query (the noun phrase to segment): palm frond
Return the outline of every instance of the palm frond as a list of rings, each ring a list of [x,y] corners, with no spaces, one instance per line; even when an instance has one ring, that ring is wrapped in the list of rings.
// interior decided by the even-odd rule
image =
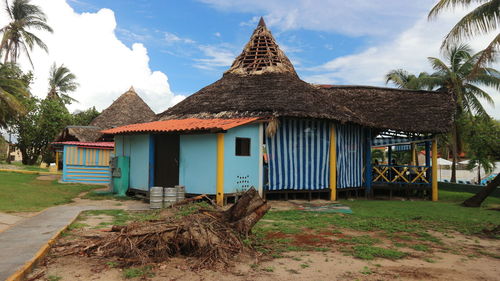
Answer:
[[[402,88],[407,84],[408,80],[408,76],[410,75],[406,70],[400,69],[395,69],[397,70],[393,70],[386,74],[385,79],[387,85],[390,81],[391,82],[400,88]]]
[[[470,38],[476,35],[482,34],[486,34],[497,29],[500,18],[500,0],[491,0],[481,5],[463,17],[451,30],[446,36],[441,47],[445,47],[457,42],[464,40],[462,39]]]
[[[490,95],[486,92],[480,88],[474,85],[470,84],[464,86],[469,91],[466,91],[466,95],[473,95],[476,97],[483,99],[491,105],[494,105],[494,101]]]
[[[500,46],[500,32],[489,44],[481,53],[481,55],[478,59],[474,71],[491,63],[496,60],[497,57],[499,52]]]
[[[442,61],[438,58],[432,57],[428,57],[428,59],[430,63],[432,68],[438,72],[442,72],[444,74],[451,73],[451,71],[449,67]]]
[[[438,16],[438,14],[445,10],[450,9],[456,8],[457,6],[466,7],[473,3],[481,3],[489,0],[440,0],[431,10],[429,13],[428,18],[429,20],[433,19]]]

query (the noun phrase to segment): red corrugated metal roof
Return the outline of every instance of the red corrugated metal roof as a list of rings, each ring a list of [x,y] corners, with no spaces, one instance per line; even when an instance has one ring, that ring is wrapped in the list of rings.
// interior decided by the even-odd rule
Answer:
[[[74,145],[87,147],[106,148],[114,148],[114,142],[84,142],[72,141],[68,141],[66,142],[53,142],[50,144],[55,145]]]
[[[168,120],[137,124],[128,125],[124,126],[101,131],[103,134],[118,134],[142,132],[167,132],[196,131],[227,130],[239,126],[250,123],[259,119],[257,116],[252,118],[219,119],[203,119],[193,118],[173,120]]]

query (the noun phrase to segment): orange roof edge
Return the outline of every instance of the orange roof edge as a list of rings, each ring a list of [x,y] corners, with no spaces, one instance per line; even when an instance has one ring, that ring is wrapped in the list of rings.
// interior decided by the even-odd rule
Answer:
[[[257,121],[261,117],[253,117],[249,118],[243,118],[223,119],[219,118],[211,119],[202,119],[196,118],[178,119],[158,121],[137,124],[133,124],[100,131],[104,134],[109,134],[113,135],[118,134],[148,132],[164,132],[197,131],[220,130],[226,130]]]

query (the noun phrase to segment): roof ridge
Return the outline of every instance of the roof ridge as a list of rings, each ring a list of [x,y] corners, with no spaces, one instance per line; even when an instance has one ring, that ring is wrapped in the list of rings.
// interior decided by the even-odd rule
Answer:
[[[230,69],[225,72],[225,74],[256,75],[266,73],[283,73],[290,74],[297,76],[294,67],[283,51],[279,47],[271,32],[267,27],[262,16],[249,41],[245,46],[242,52],[234,61]]]

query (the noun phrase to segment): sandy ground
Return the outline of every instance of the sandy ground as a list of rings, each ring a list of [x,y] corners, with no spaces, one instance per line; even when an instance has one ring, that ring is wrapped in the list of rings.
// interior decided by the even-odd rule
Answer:
[[[249,257],[240,257],[238,262],[234,266],[216,271],[208,270],[193,272],[187,267],[185,258],[173,258],[167,262],[155,265],[153,269],[154,277],[143,278],[142,280],[203,280],[207,281],[224,280],[284,280],[387,280],[472,280],[493,281],[500,280],[500,260],[488,257],[467,258],[462,255],[446,253],[436,253],[432,256],[437,262],[431,263],[412,257],[394,261],[383,259],[368,261],[356,259],[338,252],[290,252],[285,257],[266,261],[258,261]],[[31,275],[41,277],[35,280],[50,280],[48,276],[59,277],[63,280],[95,280],[102,281],[131,280],[123,278],[123,269],[113,268],[110,260],[94,259],[83,257],[69,256],[71,257],[51,257]],[[139,277],[132,280],[141,280]]]
[[[325,252],[302,251],[286,253],[278,259],[267,256],[254,256],[243,254],[235,258],[235,263],[231,266],[214,270],[191,271],[188,266],[189,259],[181,257],[175,257],[163,263],[152,265],[151,269],[152,275],[127,279],[124,276],[125,269],[115,268],[116,261],[110,259],[92,258],[81,256],[59,256],[53,251],[33,273],[30,280],[88,280],[107,281],[130,280],[202,280],[206,281],[225,280],[237,281],[242,280],[271,280],[275,281],[304,280],[424,280],[467,280],[496,281],[500,280],[500,259],[478,253],[487,252],[500,256],[500,240],[474,236],[468,236],[458,233],[430,233],[443,240],[443,244],[433,246],[430,251],[424,252],[405,249],[409,256],[399,260],[392,260],[377,258],[370,261],[358,259],[343,253],[335,240],[348,235],[358,236],[368,234],[382,239],[382,247],[390,245],[390,241],[372,232],[360,232],[344,229],[341,234],[324,234],[319,243],[324,243],[329,249]],[[104,222],[112,222],[112,217],[104,215],[88,216],[82,223],[89,225],[87,228],[75,230],[74,235],[60,239],[61,244],[71,239],[78,239],[78,235],[88,235],[98,231],[102,234],[102,230],[90,229]],[[273,202],[273,209],[293,208],[298,202],[288,203],[282,202]],[[86,199],[73,204],[84,204]],[[126,200],[123,204],[136,204]],[[169,215],[167,210],[164,215]]]

